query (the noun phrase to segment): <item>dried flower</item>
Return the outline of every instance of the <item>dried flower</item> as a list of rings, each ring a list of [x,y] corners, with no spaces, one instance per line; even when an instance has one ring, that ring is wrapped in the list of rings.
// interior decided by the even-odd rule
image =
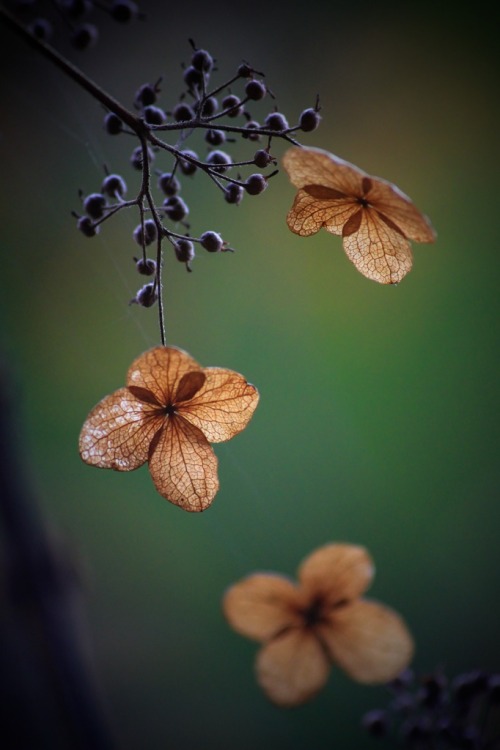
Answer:
[[[217,472],[217,459],[209,443],[228,441],[246,427],[258,403],[258,391],[238,373],[220,368],[202,368],[188,353],[173,347],[156,347],[145,352],[132,363],[127,373],[127,385],[104,398],[89,414],[81,430],[79,448],[82,459],[90,465],[122,471],[131,471],[148,462],[151,475],[158,492],[171,502],[188,511],[199,512],[209,507],[219,487]]]
[[[336,543],[321,547],[308,556],[298,569],[298,585],[280,575],[269,573],[255,573],[230,587],[224,598],[223,609],[229,624],[240,634],[263,643],[256,660],[257,679],[267,696],[278,705],[291,707],[303,703],[315,696],[326,684],[332,664],[337,664],[353,679],[362,683],[384,683],[394,678],[408,665],[413,653],[413,643],[410,633],[399,615],[384,605],[360,598],[371,582],[374,572],[373,563],[367,551],[359,546]]]
[[[331,233],[343,236],[343,246],[347,255],[361,273],[371,279],[384,284],[397,284],[412,268],[412,254],[409,240],[427,243],[434,241],[436,234],[429,221],[414,205],[408,197],[394,185],[380,178],[370,176],[355,166],[321,149],[292,147],[284,155],[283,163],[293,185],[299,189],[287,218],[288,227],[299,236],[309,236],[324,228]]]

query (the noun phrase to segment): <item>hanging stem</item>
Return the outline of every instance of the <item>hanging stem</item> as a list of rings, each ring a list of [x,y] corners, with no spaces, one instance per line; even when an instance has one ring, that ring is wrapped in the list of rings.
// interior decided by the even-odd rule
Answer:
[[[143,220],[142,201],[145,197],[158,230],[156,282],[158,293],[159,323],[162,346],[166,344],[163,301],[162,296],[162,226],[150,192],[150,172],[147,154],[147,142],[150,131],[145,122],[120,104],[117,100],[105,91],[101,87],[49,45],[31,34],[10,12],[0,5],[0,20],[4,22],[7,27],[23,39],[32,47],[52,62],[64,73],[98,101],[107,109],[117,115],[138,137],[141,145],[143,161],[143,178],[140,199],[141,216]]]

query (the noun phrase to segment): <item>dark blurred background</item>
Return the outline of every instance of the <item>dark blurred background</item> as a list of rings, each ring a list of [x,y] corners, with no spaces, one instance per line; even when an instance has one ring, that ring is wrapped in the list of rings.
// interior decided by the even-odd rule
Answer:
[[[189,37],[218,58],[217,83],[230,78],[243,58],[264,73],[280,110],[292,121],[320,95],[323,120],[318,131],[300,138],[304,144],[319,146],[399,185],[432,220],[439,236],[435,245],[415,245],[413,270],[398,287],[382,287],[360,276],[344,255],[340,240],[324,232],[305,240],[290,234],[284,219],[295,193],[283,172],[272,180],[266,193],[229,207],[201,175],[185,184],[193,235],[210,228],[221,232],[237,253],[212,255],[198,251],[191,275],[169,255],[165,264],[165,302],[168,343],[187,349],[200,363],[237,369],[260,388],[261,403],[248,429],[233,441],[216,446],[221,489],[212,507],[202,515],[186,514],[156,495],[146,467],[127,475],[85,467],[76,450],[79,430],[91,406],[124,383],[127,366],[140,352],[159,343],[156,311],[127,305],[141,283],[131,258],[138,251],[130,236],[138,216],[121,214],[90,241],[77,232],[70,211],[80,207],[78,193],[100,189],[104,164],[126,177],[131,195],[139,177],[127,163],[133,141],[104,134],[102,107],[0,25],[2,121],[0,127],[1,294],[2,356],[16,377],[16,409],[23,436],[22,458],[44,522],[66,540],[84,586],[83,608],[94,669],[120,749],[200,748],[363,749],[377,746],[359,727],[363,712],[386,701],[385,689],[357,686],[334,668],[327,688],[309,705],[290,711],[274,708],[259,691],[252,672],[257,646],[233,633],[222,618],[220,601],[226,587],[253,570],[266,569],[294,575],[299,562],[316,547],[336,539],[366,545],[375,559],[377,574],[370,594],[403,613],[417,641],[414,669],[423,674],[441,666],[451,675],[476,667],[499,671],[498,332],[498,68],[493,20],[480,4],[445,10],[439,3],[290,3],[141,3],[149,18],[122,28],[102,21],[99,44],[87,53],[74,51],[62,37],[58,47],[127,107],[140,84],[163,77],[160,105],[171,109],[182,90],[181,63],[190,61]],[[254,148],[246,141],[232,153],[250,159]],[[254,106],[257,119],[265,117],[272,102]],[[281,158],[285,144],[276,143],[272,151]],[[192,146],[202,152],[202,141],[195,136]]]

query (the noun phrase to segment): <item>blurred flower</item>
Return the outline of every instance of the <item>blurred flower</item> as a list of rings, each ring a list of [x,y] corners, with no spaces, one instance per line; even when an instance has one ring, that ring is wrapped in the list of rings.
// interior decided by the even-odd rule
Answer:
[[[371,279],[384,284],[396,284],[411,270],[413,259],[409,240],[426,243],[433,242],[436,236],[430,222],[414,205],[408,197],[394,185],[380,178],[370,176],[359,168],[323,150],[314,148],[292,147],[284,155],[283,163],[293,185],[299,189],[287,218],[288,227],[296,234],[307,236],[314,234],[324,227],[330,233],[343,236],[343,247],[348,257],[362,274]]]
[[[371,583],[374,573],[372,559],[364,548],[348,544],[329,544],[316,550],[303,561],[298,571],[298,585],[280,575],[269,573],[256,573],[231,586],[224,596],[223,609],[229,624],[239,633],[264,644],[257,656],[256,666],[258,682],[270,699],[280,706],[296,706],[312,698],[326,684],[332,664],[337,664],[353,679],[362,683],[384,683],[396,677],[410,662],[414,649],[411,635],[400,616],[384,605],[360,597]]]
[[[148,462],[151,475],[158,492],[171,502],[188,511],[203,511],[210,505],[219,487],[217,472],[217,459],[209,443],[228,441],[246,427],[260,399],[257,390],[238,373],[220,368],[202,368],[185,351],[172,347],[156,347],[142,354],[132,363],[127,375],[127,385],[104,398],[89,414],[81,430],[79,448],[82,459],[90,465],[122,471],[134,470]]]

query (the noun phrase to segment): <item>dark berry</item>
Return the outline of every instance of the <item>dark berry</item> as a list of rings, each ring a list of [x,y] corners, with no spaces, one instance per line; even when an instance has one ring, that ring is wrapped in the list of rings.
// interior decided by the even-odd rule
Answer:
[[[109,134],[114,135],[119,134],[123,128],[123,124],[120,118],[115,114],[110,112],[105,116],[104,125],[106,130]]]
[[[191,64],[196,70],[205,72],[209,72],[212,70],[214,62],[213,58],[210,53],[203,49],[195,50],[191,60]]]
[[[95,226],[91,220],[88,216],[83,216],[78,219],[77,226],[78,230],[82,232],[86,237],[93,237],[99,232],[100,228],[99,226]]]
[[[183,200],[183,199],[177,196],[173,196],[165,200],[163,205],[165,213],[169,219],[175,222],[181,221],[189,214],[189,209],[187,205]]]
[[[311,132],[315,130],[318,126],[320,122],[321,118],[319,114],[316,110],[312,108],[308,108],[303,111],[300,116],[299,121],[299,125],[302,131],[307,132]]]
[[[204,249],[210,252],[219,252],[222,250],[224,243],[221,236],[217,233],[213,231],[206,231],[201,235],[200,239],[200,243]]]
[[[241,135],[244,138],[248,138],[249,140],[256,141],[260,140],[260,134],[257,132],[260,127],[259,122],[252,120],[245,125],[245,129],[249,132]]]
[[[386,736],[389,726],[388,716],[384,710],[375,709],[366,713],[362,720],[362,726],[374,737],[378,737],[378,738]]]
[[[115,0],[111,7],[111,15],[114,20],[124,23],[128,22],[138,15],[138,6],[131,0]]]
[[[248,98],[256,101],[260,100],[265,97],[266,92],[266,88],[264,84],[260,81],[256,79],[251,79],[253,80],[248,81],[245,87],[245,92]]]
[[[203,80],[203,73],[194,67],[190,66],[185,69],[183,76],[185,82],[189,89],[201,87]]]
[[[275,161],[265,149],[259,149],[254,156],[254,162],[256,166],[260,168],[264,168],[268,166],[271,162]]]
[[[203,117],[210,117],[216,113],[218,109],[218,102],[215,97],[211,96],[212,97],[207,97],[204,101],[202,106],[201,113]]]
[[[194,246],[193,242],[185,238],[182,238],[177,240],[174,244],[174,249],[176,256],[177,260],[181,262],[188,263],[194,258],[195,254]]]
[[[222,106],[224,110],[228,110],[227,115],[229,117],[236,117],[242,113],[243,109],[240,105],[240,100],[237,96],[230,94],[225,97],[222,101]]]
[[[89,0],[64,0],[63,8],[70,18],[77,19],[88,14],[88,12],[93,8]]]
[[[205,139],[210,145],[214,146],[218,146],[225,142],[226,138],[225,132],[221,130],[217,129],[211,129],[206,132]]]
[[[268,184],[267,179],[262,175],[258,173],[254,173],[248,177],[245,183],[245,188],[248,194],[253,195],[257,195],[263,192],[267,188]]]
[[[102,193],[112,198],[123,198],[127,191],[127,186],[123,178],[120,175],[114,174],[106,176],[101,187]]]
[[[283,114],[277,112],[273,112],[266,117],[264,125],[267,128],[274,131],[282,131],[287,130],[289,126],[287,121]]]
[[[214,150],[209,153],[207,157],[207,163],[211,165],[214,170],[221,173],[225,172],[227,168],[231,163],[231,159],[228,154],[222,151],[218,150]]]
[[[188,121],[194,119],[195,115],[194,111],[190,105],[186,103],[182,102],[175,106],[172,113],[173,117],[176,122]]]
[[[28,30],[38,39],[44,41],[48,41],[52,37],[53,33],[53,28],[51,22],[44,18],[37,18],[28,26]]]
[[[156,271],[156,261],[152,259],[148,258],[142,258],[138,259],[134,258],[136,265],[136,269],[141,275],[152,276]]]
[[[130,158],[131,165],[138,170],[142,170],[143,162],[143,155],[142,148],[143,147],[139,146],[134,149]],[[156,157],[154,153],[148,146],[147,153],[147,157],[150,162]]]
[[[224,197],[227,203],[232,204],[238,205],[242,201],[244,194],[243,187],[234,183],[229,183],[224,191]]]
[[[149,83],[141,85],[135,94],[134,101],[135,106],[139,109],[146,106],[149,106],[155,103],[157,98],[157,92],[155,87]]]
[[[130,305],[135,303],[145,307],[150,307],[157,301],[158,295],[156,286],[154,282],[150,282],[142,287],[137,293],[135,298],[130,301]]]
[[[100,193],[92,193],[85,198],[83,202],[83,207],[86,212],[92,219],[97,220],[103,217],[106,204],[105,197]]]
[[[242,63],[238,68],[237,72],[239,77],[245,78],[250,77],[253,73],[253,69],[246,63]]]
[[[169,172],[164,172],[166,173],[161,174],[158,181],[158,186],[162,191],[165,195],[170,196],[176,195],[181,189],[181,185],[179,181],[176,176]]]
[[[75,29],[71,37],[71,44],[77,49],[82,50],[86,49],[96,43],[98,38],[98,32],[97,27],[92,24],[85,23],[75,28]]]
[[[197,169],[197,165],[190,160],[193,159],[198,160],[198,156],[194,151],[186,150],[181,153],[181,157],[179,161],[179,167],[183,174],[190,175],[194,173]],[[191,158],[185,159],[182,158],[182,154]]]
[[[144,119],[148,124],[157,125],[161,125],[165,123],[166,119],[166,115],[164,111],[158,107],[151,105],[149,105],[144,108],[143,113]]]
[[[453,693],[457,702],[462,703],[467,703],[486,690],[487,686],[487,676],[478,670],[472,672],[459,675],[453,680],[452,685]]]
[[[155,222],[151,219],[149,219],[144,222],[144,227],[140,223],[134,230],[133,235],[134,239],[140,246],[149,245],[155,241],[157,237],[157,228]]]

